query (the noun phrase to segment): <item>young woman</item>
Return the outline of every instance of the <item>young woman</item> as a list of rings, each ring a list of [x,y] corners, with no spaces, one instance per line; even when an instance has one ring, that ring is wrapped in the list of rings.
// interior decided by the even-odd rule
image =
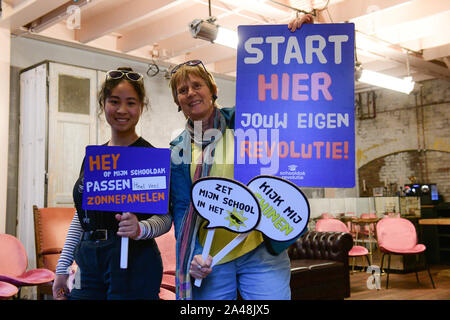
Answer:
[[[110,211],[88,211],[82,209],[84,165],[83,161],[79,179],[75,183],[73,194],[76,212],[68,232],[65,244],[56,269],[56,276],[53,287],[53,295],[55,299],[115,299],[158,299],[163,269],[160,253],[154,238],[167,232],[171,226],[171,215],[157,215],[109,212]],[[135,129],[147,101],[142,75],[129,68],[120,68],[108,72],[105,81],[99,94],[99,104],[111,129],[111,137],[105,146],[153,147],[149,142],[138,136]],[[130,237],[128,269],[120,269],[120,257],[121,237]],[[74,286],[70,294],[67,285],[69,274],[68,270],[75,259],[77,266]]]

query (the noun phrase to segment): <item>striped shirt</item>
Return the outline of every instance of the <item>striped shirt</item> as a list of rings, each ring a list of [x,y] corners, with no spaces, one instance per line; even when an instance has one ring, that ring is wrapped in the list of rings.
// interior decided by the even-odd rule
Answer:
[[[76,211],[67,234],[64,246],[56,267],[56,274],[70,274],[69,268],[73,263],[75,249],[80,242],[83,231],[78,217],[78,213]],[[140,233],[138,237],[134,240],[142,240],[155,238],[169,231],[172,223],[172,217],[169,213],[164,215],[153,215],[146,220],[139,221]]]

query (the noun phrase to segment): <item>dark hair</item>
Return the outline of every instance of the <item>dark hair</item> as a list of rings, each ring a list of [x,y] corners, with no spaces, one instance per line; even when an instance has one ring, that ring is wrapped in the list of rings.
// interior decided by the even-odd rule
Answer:
[[[124,77],[117,79],[107,78],[103,83],[98,95],[99,110],[98,114],[101,114],[104,110],[105,106],[105,102],[108,97],[111,96],[113,90],[117,85],[123,81],[127,81],[135,90],[138,96],[139,101],[142,105],[142,109],[147,108],[148,104],[148,100],[145,89],[143,79],[139,81],[133,81],[124,76]],[[129,67],[121,67],[116,70],[125,71],[133,71],[133,69]]]

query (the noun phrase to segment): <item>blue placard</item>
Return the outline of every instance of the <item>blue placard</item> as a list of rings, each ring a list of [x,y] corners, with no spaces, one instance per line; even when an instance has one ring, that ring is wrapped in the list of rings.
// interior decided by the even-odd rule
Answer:
[[[82,208],[88,210],[93,210],[140,213],[157,214],[166,214],[168,211],[169,189],[170,157],[170,150],[153,148],[137,147],[97,146],[86,146],[86,152],[84,170],[84,187]]]
[[[354,24],[304,24],[299,31],[290,32],[286,25],[240,26],[238,30],[239,38],[237,65],[235,142],[235,179],[246,184],[254,177],[260,175],[273,175],[289,180],[298,186],[309,187],[355,187],[355,139],[354,116]]]

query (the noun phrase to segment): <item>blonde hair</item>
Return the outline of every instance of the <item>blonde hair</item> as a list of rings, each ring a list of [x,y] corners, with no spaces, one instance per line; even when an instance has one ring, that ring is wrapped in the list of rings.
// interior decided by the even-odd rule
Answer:
[[[179,106],[177,89],[177,85],[183,81],[186,81],[189,77],[191,75],[197,76],[204,80],[211,92],[213,97],[213,103],[214,105],[217,98],[217,86],[215,81],[213,77],[202,65],[198,65],[194,66],[183,65],[177,70],[175,74],[173,74],[170,80],[169,85],[171,87],[173,98],[175,103]],[[181,110],[179,107],[179,111]]]

